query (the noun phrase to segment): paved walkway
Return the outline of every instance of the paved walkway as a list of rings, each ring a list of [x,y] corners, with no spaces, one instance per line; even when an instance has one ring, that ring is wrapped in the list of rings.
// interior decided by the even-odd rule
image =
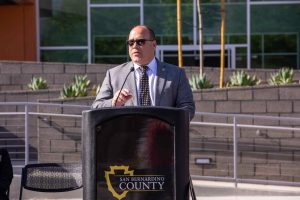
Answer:
[[[197,196],[197,200],[300,200],[300,187],[273,186],[269,185],[244,184],[239,184],[237,189],[235,188],[233,183],[216,182],[208,181],[193,181]]]
[[[219,182],[205,181],[193,181],[195,190],[197,196],[197,200],[300,200],[300,187],[293,187],[275,186],[265,185],[243,184],[239,184],[238,189],[234,188],[234,184],[230,183]],[[50,193],[32,192],[27,190],[23,190],[23,199],[30,200],[47,200],[51,199],[68,200],[82,200],[82,189],[74,191],[61,193]],[[19,199],[20,175],[15,175],[13,182],[11,186],[11,192],[10,199],[15,200]]]

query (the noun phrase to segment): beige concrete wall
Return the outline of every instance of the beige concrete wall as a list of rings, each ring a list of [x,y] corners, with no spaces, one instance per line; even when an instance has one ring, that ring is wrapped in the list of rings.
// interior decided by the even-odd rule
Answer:
[[[49,162],[66,163],[79,162],[82,160],[81,155],[82,148],[81,147],[81,118],[63,117],[59,117],[49,116],[38,120],[38,129],[37,133],[39,146],[38,147],[38,158],[39,162]],[[87,106],[91,105],[95,97],[82,97],[75,100],[71,99],[63,100],[59,99],[45,100],[39,100],[40,103],[72,104]],[[55,108],[55,109],[43,106],[39,106],[39,112],[45,112],[76,115],[81,115],[82,111],[87,109],[79,108],[66,108],[68,107]]]
[[[101,83],[109,66],[103,65],[95,65],[54,63],[10,62],[0,62],[0,101],[6,102],[13,101],[33,101],[90,105],[95,97],[66,100],[56,99],[59,95],[60,90],[65,83],[71,82],[75,74],[87,75],[93,83]],[[279,131],[261,130],[263,134],[257,134],[255,130],[239,128],[237,133],[239,145],[238,150],[238,171],[239,177],[290,181],[300,181],[299,173],[300,155],[299,151],[300,141],[300,133],[293,131]],[[195,91],[193,93],[196,104],[196,112],[203,112],[245,114],[300,117],[300,88],[298,84],[281,86],[262,86],[218,89],[218,88]],[[221,127],[191,127],[190,134],[191,141],[190,146],[196,150],[191,151],[190,163],[191,173],[196,175],[233,177],[232,138],[232,129]],[[40,162],[76,162],[81,160],[81,121],[77,119],[63,120],[56,118],[50,117],[46,119],[38,118],[33,120],[37,125],[38,143],[33,145],[38,147],[38,157]],[[50,89],[37,92],[24,91],[33,76],[41,76],[47,80]],[[275,120],[243,119],[238,123],[282,126],[285,125],[300,126],[299,122],[279,122]],[[194,120],[225,123],[233,120],[229,118],[205,117],[196,117]],[[252,70],[248,72],[257,74],[260,78],[267,80],[271,73],[277,70]],[[217,84],[219,75],[218,69],[204,69],[210,78]],[[211,158],[212,164],[200,166],[194,164],[194,158]],[[54,112],[68,114],[81,114],[81,109],[64,109],[56,109]],[[186,71],[189,77],[192,73],[197,73],[198,68],[187,68]],[[17,106],[13,108],[3,108],[9,111],[18,110]],[[226,77],[232,74],[233,70],[226,70]],[[299,72],[295,71],[295,79],[299,79]]]
[[[107,70],[111,67],[110,65],[96,64],[92,64],[88,65],[84,64],[48,63],[26,62],[7,61],[0,61],[0,91],[24,90],[28,89],[27,85],[33,77],[41,77],[46,80],[49,87],[49,89],[61,89],[64,84],[68,84],[73,81],[75,75],[87,75],[89,80],[91,80],[91,84],[95,84],[96,85],[102,83],[104,77]]]
[[[23,90],[28,89],[27,85],[33,77],[40,77],[44,78],[47,82],[50,89],[59,89],[63,87],[63,84],[67,84],[71,82],[75,75],[87,75],[90,80],[92,84],[101,84],[107,70],[116,65],[100,64],[88,64],[66,63],[27,62],[11,61],[0,61],[0,91],[15,90]],[[245,70],[252,75],[256,74],[264,83],[270,78],[270,74],[279,71],[272,69],[254,69],[252,70]],[[217,88],[219,84],[219,68],[205,68],[203,73],[206,73],[208,78],[209,78]],[[185,70],[188,77],[195,73],[199,73],[199,67],[186,67]],[[236,70],[225,69],[224,80],[227,81],[229,77]],[[294,70],[294,77],[296,80],[300,80],[300,70]]]
[[[276,130],[260,128],[237,128],[237,135],[238,146],[237,169],[239,178],[272,180],[298,182],[300,181],[299,171],[300,159],[299,151],[300,143],[300,131],[282,130]],[[238,114],[273,116],[290,117],[299,118],[300,114],[300,89],[299,84],[293,84],[281,86],[263,86],[203,90],[193,92],[198,112]],[[191,173],[206,176],[210,176],[233,177],[233,128],[229,127],[209,126],[195,127],[192,126],[190,132],[190,145],[192,149],[190,161]],[[287,127],[300,127],[300,120],[296,121],[283,121],[262,119],[238,118],[237,123],[244,125],[257,125]],[[219,123],[232,123],[233,119],[230,117],[196,117],[197,120]],[[196,158],[210,158],[212,163],[208,165],[196,165],[194,159]]]

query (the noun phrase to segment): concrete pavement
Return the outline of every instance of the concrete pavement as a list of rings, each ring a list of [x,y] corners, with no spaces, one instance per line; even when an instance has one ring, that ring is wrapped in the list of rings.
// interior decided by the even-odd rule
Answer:
[[[195,191],[197,196],[197,200],[300,200],[300,187],[294,187],[276,186],[266,185],[244,184],[239,184],[238,189],[234,188],[234,184],[232,183],[219,182],[207,181],[203,181],[193,180]],[[51,199],[68,200],[78,200],[82,199],[82,189],[73,191],[60,193],[50,193],[34,192],[27,190],[23,190],[23,199],[30,200],[47,200]],[[15,200],[19,199],[20,179],[20,175],[15,175],[11,186],[10,199]]]

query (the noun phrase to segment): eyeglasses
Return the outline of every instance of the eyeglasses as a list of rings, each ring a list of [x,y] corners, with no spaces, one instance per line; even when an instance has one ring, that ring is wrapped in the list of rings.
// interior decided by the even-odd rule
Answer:
[[[147,39],[138,39],[136,40],[127,40],[127,42],[126,42],[128,46],[132,47],[135,43],[139,46],[143,46],[146,42],[147,41],[155,41],[152,39],[153,40]]]

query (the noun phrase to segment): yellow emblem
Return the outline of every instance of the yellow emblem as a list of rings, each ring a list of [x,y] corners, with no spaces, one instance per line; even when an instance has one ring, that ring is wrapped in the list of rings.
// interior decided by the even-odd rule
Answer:
[[[108,189],[112,194],[113,196],[119,200],[120,200],[126,197],[126,196],[129,191],[124,191],[120,194],[117,193],[114,189],[111,183],[110,176],[110,175],[114,175],[116,170],[123,170],[125,175],[133,176],[134,174],[134,170],[130,170],[129,172],[129,166],[110,166],[110,171],[105,171],[105,177],[108,188]]]

